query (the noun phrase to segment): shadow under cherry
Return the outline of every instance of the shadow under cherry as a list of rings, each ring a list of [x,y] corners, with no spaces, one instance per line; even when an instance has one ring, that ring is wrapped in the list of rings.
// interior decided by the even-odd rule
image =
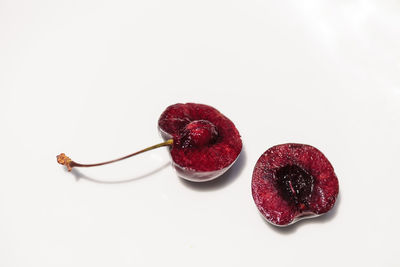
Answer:
[[[78,181],[82,179],[87,180],[91,182],[102,184],[121,184],[133,182],[141,179],[149,177],[161,171],[171,165],[170,162],[168,162],[146,173],[140,175],[122,179],[114,180],[106,179],[99,177],[91,177],[87,175],[76,169],[76,168],[72,169],[70,173],[75,177],[76,181]]]

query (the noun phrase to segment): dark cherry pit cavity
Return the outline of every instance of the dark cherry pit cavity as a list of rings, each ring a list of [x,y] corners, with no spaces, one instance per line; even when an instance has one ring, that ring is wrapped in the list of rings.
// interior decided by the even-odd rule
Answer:
[[[276,175],[277,177],[276,186],[283,199],[292,205],[294,205],[300,210],[304,210],[310,206],[310,200],[314,182],[314,178],[302,168],[296,165],[287,165],[277,170]]]

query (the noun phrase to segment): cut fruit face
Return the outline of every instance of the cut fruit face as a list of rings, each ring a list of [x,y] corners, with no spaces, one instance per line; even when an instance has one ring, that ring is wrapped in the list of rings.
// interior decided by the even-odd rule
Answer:
[[[253,198],[257,207],[265,219],[271,223],[278,226],[285,226],[294,223],[300,219],[318,216],[327,212],[334,206],[339,190],[338,180],[335,174],[332,166],[326,157],[317,149],[308,145],[291,143],[279,145],[270,148],[260,157],[255,166],[252,178],[252,192]]]
[[[176,104],[168,107],[162,114],[159,119],[159,129],[161,134],[165,140],[173,138],[174,142],[170,151],[174,166],[177,171],[179,176],[188,180],[195,181],[206,181],[214,179],[221,175],[231,167],[240,154],[242,147],[242,142],[238,131],[233,123],[226,117],[213,107],[207,105],[190,103],[184,104]]]

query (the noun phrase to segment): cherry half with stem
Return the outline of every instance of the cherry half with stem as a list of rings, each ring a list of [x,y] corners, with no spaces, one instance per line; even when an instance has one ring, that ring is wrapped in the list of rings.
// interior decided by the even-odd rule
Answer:
[[[69,172],[75,167],[94,167],[108,164],[123,160],[154,149],[162,147],[168,147],[171,155],[173,167],[176,169],[178,176],[190,181],[201,182],[212,180],[220,176],[232,166],[240,154],[242,147],[242,143],[239,132],[230,120],[213,107],[203,104],[187,103],[185,104],[177,104],[169,106],[161,115],[158,122],[158,128],[165,141],[128,155],[112,160],[104,162],[91,164],[84,164],[73,161],[63,153],[57,156],[57,162],[67,167]]]

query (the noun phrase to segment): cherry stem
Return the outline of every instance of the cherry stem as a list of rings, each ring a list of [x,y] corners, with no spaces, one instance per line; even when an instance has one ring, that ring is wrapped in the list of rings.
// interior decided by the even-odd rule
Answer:
[[[173,139],[170,139],[166,141],[146,148],[142,150],[136,152],[116,159],[104,162],[92,164],[83,164],[73,161],[67,156],[63,153],[59,154],[57,157],[57,162],[62,165],[64,165],[67,167],[68,171],[71,171],[73,167],[92,167],[104,165],[112,163],[123,160],[142,153],[148,151],[161,147],[167,146],[171,146],[173,143]]]

